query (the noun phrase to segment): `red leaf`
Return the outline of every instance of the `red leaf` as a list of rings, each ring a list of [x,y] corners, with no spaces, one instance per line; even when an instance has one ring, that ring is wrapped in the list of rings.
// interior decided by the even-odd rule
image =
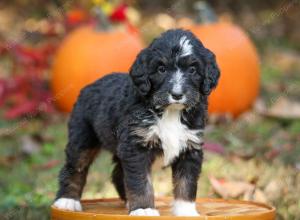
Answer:
[[[7,49],[5,45],[4,44],[0,44],[0,55],[1,55],[7,52]]]
[[[112,13],[109,18],[110,18],[111,21],[116,22],[123,22],[127,20],[126,13],[127,6],[126,4],[122,4],[118,6]]]
[[[38,103],[34,100],[32,101],[28,101],[22,104],[16,106],[12,108],[6,112],[4,117],[7,119],[13,119],[30,114],[34,115],[35,114],[37,113],[38,109]]]
[[[49,67],[49,59],[54,53],[56,46],[54,43],[47,43],[42,46],[35,48],[18,44],[14,44],[11,49],[6,51],[14,61],[15,68],[11,78],[0,80],[0,106],[4,106],[5,111],[4,116],[7,119],[13,119],[24,116],[29,114],[34,115],[38,113],[38,112],[49,113],[54,111],[53,103],[51,101],[51,95],[46,83],[46,79],[43,75]],[[2,47],[0,44],[0,52],[2,51]]]
[[[45,163],[40,165],[34,166],[34,168],[38,169],[47,170],[52,168],[58,165],[60,162],[59,160],[54,159],[52,160],[51,160]]]
[[[7,91],[7,81],[3,79],[0,79],[0,107],[4,102]]]
[[[225,152],[224,146],[218,143],[209,142],[205,142],[204,146],[202,147],[206,150],[210,151],[214,153],[220,154],[224,154]]]

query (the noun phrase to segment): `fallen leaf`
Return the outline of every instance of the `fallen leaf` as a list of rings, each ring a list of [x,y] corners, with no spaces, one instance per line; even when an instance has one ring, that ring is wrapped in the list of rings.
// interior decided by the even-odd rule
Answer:
[[[295,164],[296,170],[297,168],[300,172],[300,162],[299,162]]]
[[[29,135],[24,135],[21,139],[21,148],[23,153],[30,155],[34,153],[37,153],[40,149],[40,143],[31,136]]]
[[[109,19],[113,22],[123,22],[127,20],[126,14],[127,6],[126,4],[120,4],[120,5],[116,7],[109,17]]]
[[[21,104],[10,109],[6,112],[4,117],[7,119],[13,119],[17,118],[21,116],[28,115],[35,115],[38,109],[38,103],[34,100],[32,101],[27,101]]]
[[[300,102],[295,102],[283,97],[280,97],[270,109],[269,108],[268,114],[275,117],[290,118],[300,118]]]
[[[261,99],[260,101],[256,103],[256,111],[265,116],[277,118],[286,119],[300,119],[300,102],[289,100],[288,98],[284,97],[278,97],[273,105],[269,108],[268,109]]]
[[[281,183],[277,180],[271,180],[265,188],[264,191],[267,196],[269,199],[274,201],[275,200],[280,198],[281,197],[282,187],[280,184]]]
[[[224,146],[218,143],[210,142],[205,142],[205,144],[203,146],[204,149],[211,152],[223,155],[225,152]]]
[[[43,170],[47,170],[52,168],[58,165],[60,162],[59,160],[54,159],[52,160],[51,160],[43,164],[34,166],[34,168]]]
[[[195,24],[194,23],[193,19],[186,17],[182,17],[184,18],[179,18],[177,22],[177,26],[178,28],[191,27]]]
[[[268,201],[266,196],[264,192],[261,190],[257,188],[253,189],[255,190],[250,191],[246,191],[243,197],[243,200],[254,201],[258,202],[267,203]]]
[[[176,25],[175,19],[169,15],[167,14],[158,14],[155,18],[156,25],[161,28],[165,30],[171,29],[175,27]]]
[[[214,177],[210,177],[209,179],[212,186],[215,192],[219,194],[223,198],[236,198],[247,193],[249,194],[250,193],[254,191],[255,187],[255,185],[246,182],[240,181],[229,181],[222,179],[218,179]]]
[[[11,165],[17,160],[17,157],[13,155],[8,155],[10,156],[0,157],[0,165],[3,166],[9,167]]]
[[[126,11],[126,16],[130,24],[135,25],[135,26],[139,25],[141,20],[141,16],[140,11],[134,8],[129,6]]]
[[[268,62],[272,63],[276,63],[276,67],[280,69],[285,73],[290,71],[294,68],[296,67],[298,68],[300,67],[299,64],[300,56],[297,52],[289,50],[273,50],[275,49],[268,51],[268,53],[266,57],[268,58]]]
[[[271,149],[271,150],[265,153],[265,157],[269,160],[274,160],[272,159],[276,158],[279,154],[280,156],[281,150],[277,149]]]

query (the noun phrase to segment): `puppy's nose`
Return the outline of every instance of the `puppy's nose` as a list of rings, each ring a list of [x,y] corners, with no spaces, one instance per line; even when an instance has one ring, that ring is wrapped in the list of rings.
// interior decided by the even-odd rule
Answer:
[[[182,93],[174,92],[172,90],[171,95],[174,100],[181,100],[183,96],[183,94]]]

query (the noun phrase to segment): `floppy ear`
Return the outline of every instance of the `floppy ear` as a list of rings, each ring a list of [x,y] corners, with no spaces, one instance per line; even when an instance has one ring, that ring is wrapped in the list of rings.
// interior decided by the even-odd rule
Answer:
[[[143,49],[138,55],[129,72],[130,75],[132,80],[138,91],[142,96],[146,96],[149,92],[151,88],[151,85],[148,76],[148,64],[147,66],[148,53],[147,49]]]
[[[201,93],[204,95],[209,95],[211,92],[216,86],[217,85],[220,74],[220,72],[218,66],[216,62],[215,56],[210,50],[206,49],[205,48],[206,52],[204,54],[205,68],[204,79],[201,86]]]

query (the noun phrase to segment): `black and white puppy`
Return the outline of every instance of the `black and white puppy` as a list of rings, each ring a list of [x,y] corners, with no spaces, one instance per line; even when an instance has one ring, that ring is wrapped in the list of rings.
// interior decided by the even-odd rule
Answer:
[[[74,107],[69,123],[69,135],[66,150],[66,162],[60,173],[59,180],[59,190],[53,206],[62,209],[80,211],[81,207],[80,200],[85,183],[89,167],[101,149],[106,149],[112,152],[115,165],[112,175],[112,181],[121,199],[127,202],[130,215],[148,215],[156,216],[160,213],[155,209],[153,189],[150,176],[152,163],[158,155],[163,156],[164,165],[172,167],[174,190],[173,214],[179,216],[198,216],[195,205],[198,178],[201,170],[202,158],[202,135],[206,120],[208,95],[217,84],[219,73],[214,54],[206,48],[191,32],[178,29],[167,31],[151,43],[149,47],[140,52],[130,70],[129,74],[114,73],[96,81],[83,89]]]

